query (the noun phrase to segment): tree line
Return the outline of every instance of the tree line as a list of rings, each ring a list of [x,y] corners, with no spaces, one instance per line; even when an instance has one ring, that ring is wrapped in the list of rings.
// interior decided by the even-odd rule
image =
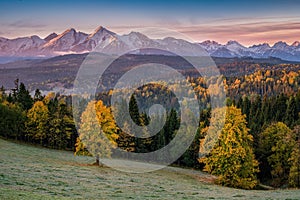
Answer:
[[[174,105],[168,107],[165,115],[160,115],[149,117],[146,113],[145,108],[140,108],[138,101],[138,94],[132,95],[128,106],[125,101],[120,100],[116,108],[112,108],[108,103],[109,94],[102,94],[102,99],[89,102],[85,98],[80,101],[80,110],[72,110],[71,97],[52,93],[45,96],[41,95],[40,91],[36,90],[33,98],[29,93],[24,84],[16,80],[14,89],[8,94],[1,87],[0,98],[0,135],[5,138],[23,141],[51,148],[59,149],[72,150],[77,154],[92,155],[96,157],[96,164],[100,164],[98,157],[109,156],[114,153],[114,147],[118,147],[130,152],[142,153],[155,151],[163,147],[171,141],[177,133],[180,125],[180,112],[176,106],[176,102],[171,95],[167,105]],[[227,108],[224,127],[220,130],[218,141],[208,156],[199,158],[199,151],[207,133],[211,118],[211,108],[201,109],[199,126],[194,140],[189,148],[174,164],[202,169],[219,177],[217,181],[220,184],[233,187],[249,189],[256,187],[260,182],[275,187],[299,187],[300,171],[299,167],[300,137],[300,122],[299,118],[300,108],[300,92],[287,94],[283,93],[276,95],[245,95],[238,98],[228,98],[226,102]],[[165,118],[166,122],[162,129],[154,136],[145,138],[137,138],[130,135],[126,129],[128,122],[123,120],[123,130],[118,126],[112,116],[112,109],[128,109],[132,120],[139,126],[145,126],[152,122],[158,124]],[[148,95],[159,94],[159,88],[151,84],[151,91]],[[78,134],[73,120],[86,124],[78,127],[79,133],[89,133],[87,134]],[[77,113],[80,118],[74,119],[73,112]],[[94,138],[93,143],[89,144],[89,138]],[[102,130],[96,129],[99,124]],[[97,112],[90,112],[93,108]],[[142,95],[144,99],[147,95]],[[92,132],[88,130],[97,130]]]
[[[50,93],[46,96],[43,96],[37,88],[33,97],[30,94],[23,83],[19,83],[17,79],[15,82],[15,87],[8,95],[2,86],[0,97],[0,116],[1,120],[0,131],[1,136],[5,138],[19,140],[51,148],[60,149],[73,150],[76,141],[77,135],[76,127],[75,127],[72,115],[71,102],[71,97],[63,96],[54,93]]]

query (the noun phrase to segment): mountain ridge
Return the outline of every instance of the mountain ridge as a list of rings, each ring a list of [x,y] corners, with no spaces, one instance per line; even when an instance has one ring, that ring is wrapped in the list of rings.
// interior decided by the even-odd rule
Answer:
[[[69,28],[60,34],[52,33],[44,38],[34,35],[27,37],[23,37],[11,39],[0,37],[0,57],[50,57],[74,53],[87,53],[95,50],[102,53],[113,54],[121,54],[133,49],[154,48],[168,50],[176,54],[183,55],[197,56],[203,54],[203,50],[205,50],[207,54],[211,56],[231,58],[236,57],[242,57],[265,58],[273,57],[291,61],[300,61],[300,42],[296,41],[290,45],[283,41],[278,41],[272,46],[267,43],[257,44],[247,47],[234,40],[230,40],[225,44],[221,44],[215,41],[208,40],[198,43],[193,43],[180,39],[169,37],[161,39],[152,39],[142,33],[136,32],[130,32],[129,34],[119,35],[109,30],[102,26],[98,26],[93,32],[89,34],[77,31],[73,28]]]

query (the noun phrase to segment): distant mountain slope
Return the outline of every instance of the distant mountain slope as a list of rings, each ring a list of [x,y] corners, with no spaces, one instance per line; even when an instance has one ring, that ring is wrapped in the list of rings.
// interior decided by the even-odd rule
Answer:
[[[75,53],[79,54],[94,51],[110,54],[122,54],[132,49],[139,49],[148,48],[169,50],[172,53],[192,56],[205,54],[202,49],[204,49],[209,55],[217,57],[224,57],[228,58],[237,57],[242,57],[265,58],[274,57],[291,61],[300,61],[300,43],[297,41],[290,45],[284,42],[280,41],[271,46],[267,43],[255,45],[248,47],[242,45],[236,41],[231,40],[223,45],[213,41],[205,41],[201,43],[193,43],[180,39],[168,37],[161,39],[152,39],[141,33],[134,32],[124,35],[119,35],[100,26],[93,33],[89,34],[79,32],[72,28],[69,29],[60,34],[52,33],[43,39],[34,35],[34,36],[11,39],[0,37],[0,59],[2,56],[1,63],[4,58],[15,57],[52,57],[54,56]],[[15,60],[11,58],[7,60]]]
[[[0,87],[3,85],[6,89],[10,89],[14,87],[14,80],[18,78],[28,86],[31,91],[33,91],[37,88],[46,91],[55,90],[55,88],[66,89],[70,89],[73,87],[73,83],[80,66],[88,54],[73,54],[63,55],[45,59],[33,59],[21,60],[4,64],[0,64]],[[261,67],[266,66],[271,66],[283,63],[286,64],[292,63],[276,58],[270,58],[266,59],[246,57],[240,58],[229,58],[213,57],[213,59],[217,65],[221,73],[227,77],[231,76],[242,75],[254,72],[259,65],[253,65],[254,63],[263,64]],[[166,55],[159,55],[160,52],[155,52],[148,55],[147,52],[143,55],[128,55],[125,59],[121,59],[113,64],[108,72],[112,73],[114,75],[118,75],[126,70],[128,70],[126,66],[134,59],[142,58],[140,60],[150,61],[154,59],[159,60],[163,63],[167,63],[182,72],[192,76],[197,74],[193,68],[189,68],[186,64],[182,62],[182,59],[173,59],[174,56]],[[65,92],[57,90],[57,92]]]
[[[266,43],[255,45],[248,47],[243,46],[236,41],[230,41],[226,43],[228,44],[223,45],[219,44],[214,41],[205,41],[200,44],[199,42],[200,46],[207,50],[211,56],[220,57],[243,57],[264,58],[275,57],[283,60],[294,61],[300,61],[300,45],[298,41],[294,42],[291,46],[286,43],[281,41],[275,43],[272,47]]]

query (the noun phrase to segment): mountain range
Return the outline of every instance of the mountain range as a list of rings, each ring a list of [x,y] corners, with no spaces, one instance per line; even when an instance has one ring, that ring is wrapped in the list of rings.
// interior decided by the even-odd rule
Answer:
[[[123,35],[119,35],[100,26],[93,33],[89,34],[84,33],[71,28],[60,34],[52,33],[43,39],[35,35],[28,37],[24,37],[13,39],[9,39],[0,37],[0,57],[5,58],[10,61],[12,57],[51,57],[59,55],[72,54],[79,54],[94,51],[109,54],[121,54],[131,49],[141,49],[150,47],[153,49],[150,53],[161,54],[165,53],[158,50],[161,49],[168,50],[173,53],[182,55],[193,56],[198,55],[203,53],[203,48],[210,55],[214,57],[224,57],[228,58],[239,57],[267,58],[272,57],[278,58],[289,61],[300,61],[300,43],[297,41],[290,45],[282,41],[277,42],[272,46],[266,43],[254,45],[249,47],[245,47],[236,41],[231,40],[224,44],[220,44],[214,41],[209,40],[199,43],[192,43],[185,40],[168,37],[161,39],[152,39],[141,33],[137,32],[133,32]]]

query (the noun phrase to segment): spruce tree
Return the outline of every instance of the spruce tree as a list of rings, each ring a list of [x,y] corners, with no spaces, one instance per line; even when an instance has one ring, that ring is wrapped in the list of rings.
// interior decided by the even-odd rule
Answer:
[[[138,105],[135,97],[133,96],[135,95],[132,95],[129,102],[129,111],[131,118],[137,125],[141,125],[141,117],[140,117]]]
[[[287,110],[286,111],[285,116],[285,120],[284,120],[286,124],[290,127],[292,127],[294,125],[295,121],[299,120],[298,119],[298,115],[296,103],[295,98],[292,96],[291,96],[288,102]]]
[[[26,88],[24,84],[25,83],[21,83],[19,87],[19,89],[16,96],[17,100],[17,102],[19,102],[24,110],[29,110],[32,106],[33,105],[33,101],[30,95],[28,90]]]

